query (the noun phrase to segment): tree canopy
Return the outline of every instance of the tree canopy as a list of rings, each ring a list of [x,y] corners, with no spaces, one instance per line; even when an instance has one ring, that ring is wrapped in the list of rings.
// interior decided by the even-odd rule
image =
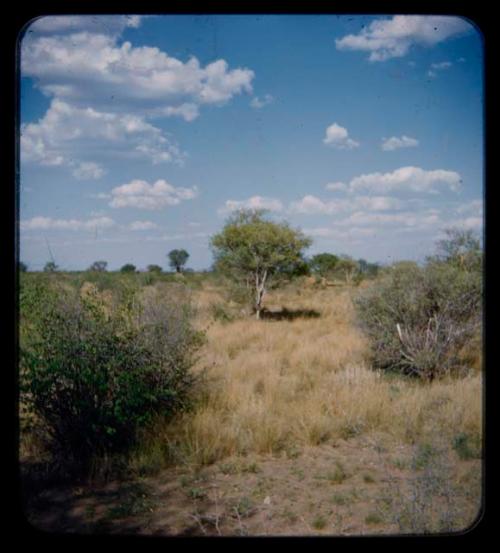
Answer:
[[[186,250],[182,249],[174,249],[168,253],[170,267],[180,273],[183,267],[186,263],[188,258],[189,258],[189,254]]]
[[[320,253],[312,257],[310,261],[310,265],[313,272],[318,273],[320,276],[325,277],[331,274],[335,269],[338,263],[339,259],[336,255],[328,253]]]
[[[136,272],[136,266],[132,264],[128,263],[121,267],[120,272],[125,273],[132,273]]]
[[[303,264],[303,250],[311,245],[312,241],[299,230],[291,228],[287,222],[276,223],[265,219],[265,210],[242,210],[228,219],[222,231],[211,238],[211,246],[215,259],[215,266],[220,270],[233,278],[253,287],[255,291],[255,299],[254,306],[257,318],[260,318],[262,299],[269,281],[277,274],[290,272],[295,265]]]

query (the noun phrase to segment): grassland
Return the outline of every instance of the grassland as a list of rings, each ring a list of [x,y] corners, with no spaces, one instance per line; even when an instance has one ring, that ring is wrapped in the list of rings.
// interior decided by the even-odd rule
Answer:
[[[465,378],[449,378],[428,382],[375,372],[370,366],[370,347],[357,323],[352,299],[365,286],[320,286],[305,278],[267,295],[262,321],[253,320],[239,305],[228,300],[223,288],[214,279],[197,277],[186,281],[196,308],[196,326],[205,331],[207,339],[194,371],[200,376],[193,408],[167,425],[160,420],[145,434],[128,462],[129,478],[79,486],[53,486],[30,501],[30,517],[36,526],[65,531],[135,533],[166,535],[321,535],[438,532],[464,530],[478,517],[481,493],[482,382],[480,349],[473,352],[475,370]],[[36,446],[26,437],[21,451],[24,457],[36,455]]]

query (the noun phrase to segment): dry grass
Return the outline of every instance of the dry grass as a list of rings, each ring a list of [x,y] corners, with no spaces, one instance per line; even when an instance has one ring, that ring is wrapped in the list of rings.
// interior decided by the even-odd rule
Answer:
[[[315,318],[296,317],[289,320],[255,320],[247,317],[228,322],[210,320],[210,305],[221,300],[220,292],[214,287],[197,292],[199,325],[207,329],[208,340],[199,369],[207,368],[208,390],[195,409],[161,432],[161,437],[184,461],[197,465],[210,464],[227,456],[251,453],[274,453],[367,433],[382,432],[395,442],[413,444],[439,435],[450,442],[459,432],[478,437],[481,433],[481,374],[459,380],[447,380],[426,384],[412,380],[382,376],[369,368],[369,346],[355,324],[351,288],[293,288],[269,294],[265,305],[269,311],[315,311],[320,315]]]

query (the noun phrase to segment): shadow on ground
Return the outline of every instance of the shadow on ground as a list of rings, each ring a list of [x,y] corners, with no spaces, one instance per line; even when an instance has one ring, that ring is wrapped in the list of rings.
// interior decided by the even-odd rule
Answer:
[[[275,320],[279,321],[284,320],[288,320],[290,321],[301,318],[306,319],[314,318],[318,318],[322,315],[318,311],[311,309],[300,309],[290,310],[284,307],[278,311],[272,311],[265,309],[262,310],[260,315],[261,319],[268,320]]]

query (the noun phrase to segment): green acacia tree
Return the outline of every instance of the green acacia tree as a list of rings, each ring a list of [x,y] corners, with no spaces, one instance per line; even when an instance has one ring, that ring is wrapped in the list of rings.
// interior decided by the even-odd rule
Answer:
[[[135,273],[136,271],[136,266],[132,264],[128,263],[121,267],[120,272],[125,273]]]
[[[174,249],[168,253],[170,267],[176,270],[177,274],[181,272],[183,267],[186,263],[188,258],[189,258],[189,254],[186,250],[182,249]]]
[[[329,253],[320,253],[312,257],[310,261],[310,265],[313,271],[321,276],[321,277],[325,277],[332,273],[336,267],[339,259],[336,255]]]
[[[265,219],[265,210],[242,210],[228,219],[222,231],[212,237],[210,243],[215,259],[215,265],[219,270],[232,278],[253,288],[254,292],[254,309],[258,320],[262,307],[262,302],[266,289],[273,277],[289,273],[293,266],[303,263],[303,250],[310,246],[312,241],[299,230],[291,228],[287,222],[276,223]]]

